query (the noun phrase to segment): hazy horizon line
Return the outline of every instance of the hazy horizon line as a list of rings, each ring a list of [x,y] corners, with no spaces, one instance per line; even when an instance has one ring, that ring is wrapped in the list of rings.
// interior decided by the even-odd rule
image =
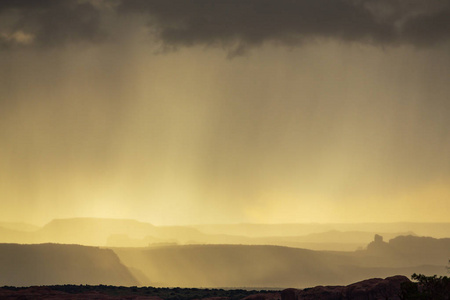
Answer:
[[[103,220],[131,221],[135,221],[141,223],[145,223],[160,227],[177,226],[203,226],[208,225],[212,226],[231,225],[287,225],[330,225],[345,224],[349,225],[368,224],[450,224],[450,221],[446,222],[440,221],[433,222],[427,221],[398,221],[378,222],[374,221],[362,222],[291,222],[281,223],[269,222],[265,223],[253,222],[241,222],[219,223],[199,223],[167,224],[159,224],[148,221],[135,218],[125,218],[103,217],[79,216],[74,217],[58,217],[50,219],[47,221],[39,224],[31,222],[23,221],[24,220],[16,221],[0,220],[0,228],[2,224],[24,224],[39,227],[45,226],[53,221],[60,220],[92,219]]]

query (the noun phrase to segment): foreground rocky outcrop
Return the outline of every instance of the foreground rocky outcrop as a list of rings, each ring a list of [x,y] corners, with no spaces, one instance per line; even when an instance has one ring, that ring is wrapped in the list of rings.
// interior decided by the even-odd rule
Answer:
[[[172,289],[162,288],[143,287],[139,288],[135,287],[93,286],[51,286],[20,288],[6,287],[0,288],[0,299],[50,299],[75,300],[82,299],[113,300],[118,299],[141,300],[193,300],[197,299],[208,300],[311,300],[400,300],[402,292],[402,284],[411,282],[408,278],[403,276],[395,276],[384,279],[377,278],[366,280],[345,286],[318,286],[313,288],[301,289],[286,289],[282,291],[256,291],[212,289],[184,289],[176,288]]]
[[[121,299],[134,300],[164,300],[160,298],[153,296],[131,295],[128,296],[110,295],[95,291],[87,292],[75,293],[71,293],[55,290],[49,287],[31,287],[26,289],[14,290],[4,288],[0,288],[0,299],[5,300],[14,300],[18,299],[23,300],[117,300]]]
[[[96,299],[97,300],[116,300],[120,299],[135,300],[235,300],[239,300],[254,295],[258,297],[252,300],[260,299],[258,295],[266,295],[261,299],[266,300],[281,300],[279,292],[274,293],[270,292],[258,294],[260,291],[251,291],[240,289],[235,290],[215,289],[201,289],[195,288],[191,289],[183,288],[168,288],[112,286],[102,285],[93,286],[85,285],[58,285],[56,286],[11,287],[9,286],[0,287],[0,300],[26,299],[41,300],[57,299],[66,300]],[[279,295],[276,297],[268,297],[267,295],[275,295]]]
[[[377,278],[365,280],[345,286],[320,286],[300,290],[298,289],[287,289],[282,291],[280,300],[346,300],[383,300],[387,299],[394,300],[400,300],[402,291],[401,289],[401,285],[406,282],[411,282],[406,276],[393,276],[385,279]]]

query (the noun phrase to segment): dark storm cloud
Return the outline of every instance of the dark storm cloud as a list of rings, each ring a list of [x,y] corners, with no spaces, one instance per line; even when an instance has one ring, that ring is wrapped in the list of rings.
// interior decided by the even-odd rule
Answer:
[[[238,42],[248,45],[255,45],[260,44],[268,40],[295,43],[300,41],[304,38],[318,36],[341,38],[347,40],[360,40],[375,39],[380,40],[391,39],[391,34],[389,26],[375,23],[369,12],[360,5],[355,5],[351,2],[338,0],[304,0],[300,1],[282,0],[233,0],[221,1],[199,0],[188,1],[180,0],[162,0],[146,1],[132,0],[122,2],[122,8],[126,11],[145,11],[151,16],[152,24],[156,29],[161,39],[168,44],[177,45],[190,45],[199,43],[210,44],[218,44]]]
[[[156,31],[160,39],[167,45],[222,44],[237,43],[243,45],[257,45],[269,41],[288,43],[299,43],[307,39],[320,37],[380,44],[396,44],[400,43],[421,44],[435,43],[449,38],[450,34],[450,1],[384,0],[217,0],[123,0],[120,9],[129,12],[146,12],[150,18],[150,23]]]
[[[172,47],[198,45],[209,45],[235,47],[236,51],[268,42],[274,42],[295,45],[314,38],[332,38],[345,41],[353,41],[384,45],[409,44],[424,46],[441,42],[448,39],[450,35],[450,0],[257,0],[67,0],[1,0],[0,5],[0,41],[3,45],[24,44],[55,45],[70,41],[95,41],[119,28],[109,23],[102,24],[102,13],[107,10],[117,18],[108,18],[107,22],[116,22],[121,15],[131,16],[139,14],[148,18],[147,26],[165,46]]]
[[[61,0],[41,0],[37,1],[29,0],[2,0],[0,3],[0,44],[5,47],[34,44],[45,46],[52,46],[71,41],[95,41],[102,37],[102,33],[100,27],[100,10],[91,1]]]
[[[428,15],[424,15],[415,17],[413,21],[407,22],[405,24],[403,31],[404,38],[411,42],[415,44],[422,45],[433,44],[443,39],[448,39],[450,35],[450,9],[446,9],[448,10],[438,12],[434,14]]]

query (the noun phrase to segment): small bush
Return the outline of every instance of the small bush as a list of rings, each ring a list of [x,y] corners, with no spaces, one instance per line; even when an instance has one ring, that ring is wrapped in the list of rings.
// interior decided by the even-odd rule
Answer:
[[[422,274],[414,274],[410,277],[417,282],[407,282],[402,285],[402,299],[407,300],[450,300],[450,278],[446,276],[426,276]]]

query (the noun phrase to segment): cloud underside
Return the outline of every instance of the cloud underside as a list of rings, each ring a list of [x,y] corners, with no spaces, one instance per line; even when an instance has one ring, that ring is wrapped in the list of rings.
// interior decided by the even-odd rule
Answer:
[[[259,0],[69,0],[3,0],[0,4],[0,43],[3,47],[39,45],[44,46],[53,46],[76,41],[95,42],[113,36],[117,26],[112,26],[122,17],[142,16],[147,20],[144,25],[167,47],[178,47],[198,45],[229,46],[238,50],[271,42],[289,45],[297,45],[312,39],[329,38],[345,41],[386,45],[409,44],[417,46],[428,46],[448,40],[450,33],[450,0]]]

